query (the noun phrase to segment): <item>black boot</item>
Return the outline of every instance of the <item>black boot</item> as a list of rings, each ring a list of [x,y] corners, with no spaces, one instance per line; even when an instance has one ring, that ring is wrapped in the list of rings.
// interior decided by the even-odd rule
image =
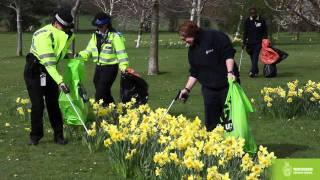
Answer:
[[[65,140],[63,136],[55,136],[54,139],[54,143],[61,145],[66,145],[68,142],[66,139]]]
[[[30,140],[28,144],[31,145],[38,145],[39,144],[39,140],[30,138]]]

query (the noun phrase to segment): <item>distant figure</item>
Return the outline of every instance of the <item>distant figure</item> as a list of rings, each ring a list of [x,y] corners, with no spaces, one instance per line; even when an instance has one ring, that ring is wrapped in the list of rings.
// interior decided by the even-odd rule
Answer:
[[[249,73],[249,77],[253,78],[257,76],[259,72],[258,65],[259,55],[261,48],[262,39],[264,39],[268,37],[267,31],[267,27],[265,21],[262,17],[257,14],[257,10],[254,8],[250,8],[249,11],[250,16],[247,18],[244,24],[243,44],[242,48],[246,48],[247,52],[250,56],[251,60],[251,69]]]

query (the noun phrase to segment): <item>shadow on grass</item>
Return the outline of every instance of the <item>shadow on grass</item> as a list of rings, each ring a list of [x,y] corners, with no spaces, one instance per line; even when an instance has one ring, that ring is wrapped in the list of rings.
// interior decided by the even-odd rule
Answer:
[[[263,146],[268,148],[268,151],[271,152],[271,151],[275,153],[275,155],[279,158],[283,158],[291,156],[294,153],[298,151],[304,151],[310,148],[307,146],[300,145],[294,144],[264,144]]]
[[[170,73],[166,71],[161,71],[157,74],[160,75],[164,75]]]
[[[295,77],[299,74],[298,73],[290,72],[284,72],[282,73],[278,73],[277,77]]]

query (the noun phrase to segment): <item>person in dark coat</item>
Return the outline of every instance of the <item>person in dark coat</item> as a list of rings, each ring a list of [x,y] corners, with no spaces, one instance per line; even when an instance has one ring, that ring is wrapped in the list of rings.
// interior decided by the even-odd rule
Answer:
[[[250,56],[251,60],[251,69],[249,73],[249,77],[253,78],[257,76],[259,72],[258,65],[259,55],[261,48],[262,39],[264,39],[268,37],[267,30],[267,26],[265,21],[262,17],[257,14],[257,10],[254,8],[250,8],[249,11],[250,16],[246,19],[244,23],[243,44],[242,48],[246,47],[247,52]]]
[[[202,87],[202,93],[204,101],[205,111],[205,124],[207,131],[213,130],[220,122],[220,117],[221,117],[228,90],[228,78],[235,80],[239,77],[239,72],[234,61],[235,50],[228,36],[222,32],[215,30],[206,30],[199,28],[193,21],[187,21],[179,27],[179,35],[182,41],[183,41],[189,45],[188,57],[190,66],[189,72],[190,72],[186,85],[180,92],[179,100],[185,101],[194,86],[198,81]]]

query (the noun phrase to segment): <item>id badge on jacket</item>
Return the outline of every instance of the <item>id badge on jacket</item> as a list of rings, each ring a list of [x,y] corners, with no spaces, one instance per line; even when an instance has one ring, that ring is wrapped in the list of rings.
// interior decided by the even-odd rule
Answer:
[[[45,87],[46,85],[46,74],[45,73],[41,73],[40,76],[40,85],[41,87]]]

